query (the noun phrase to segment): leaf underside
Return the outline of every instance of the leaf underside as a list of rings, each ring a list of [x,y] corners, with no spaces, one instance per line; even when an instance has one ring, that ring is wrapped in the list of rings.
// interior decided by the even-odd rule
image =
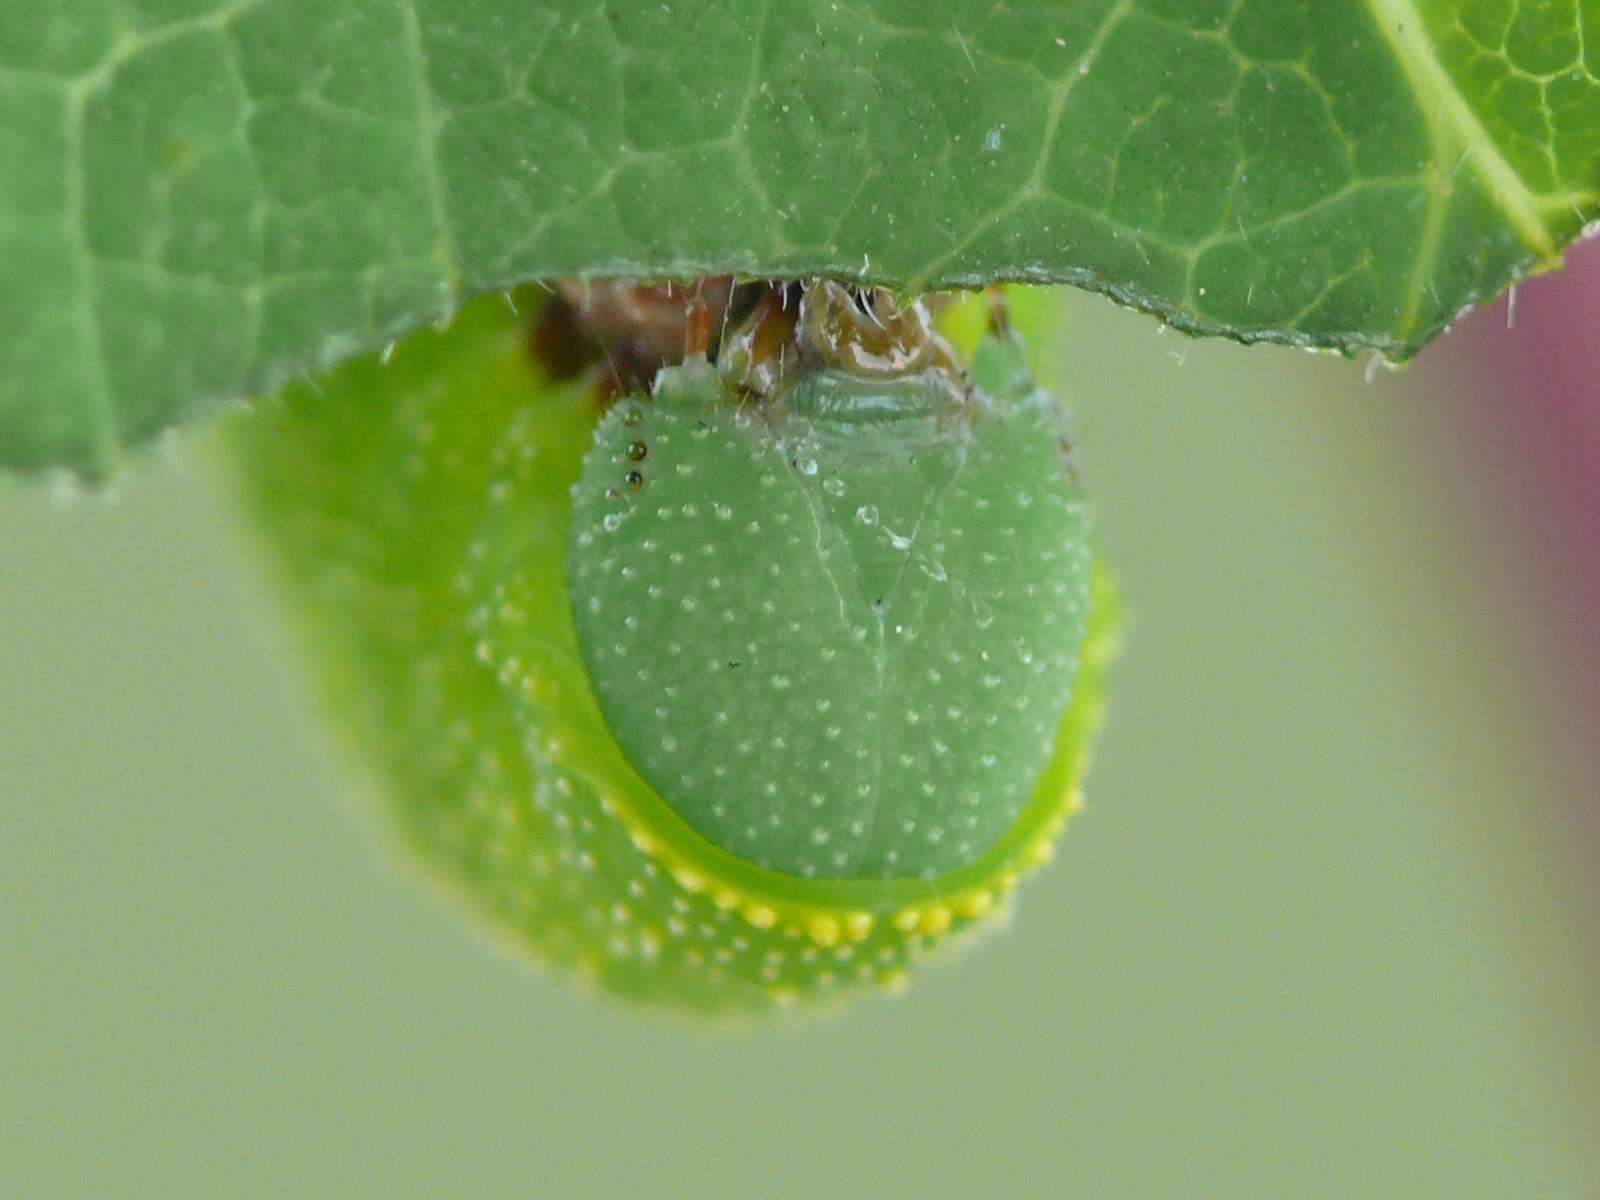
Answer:
[[[1600,6],[1589,0],[1079,0],[769,0],[687,4],[586,0],[57,0],[0,8],[0,464],[104,472],[127,446],[230,398],[259,393],[451,312],[464,297],[541,276],[839,275],[915,290],[1009,279],[1076,283],[1153,312],[1188,332],[1409,357],[1464,307],[1559,259],[1561,248],[1600,212]]]

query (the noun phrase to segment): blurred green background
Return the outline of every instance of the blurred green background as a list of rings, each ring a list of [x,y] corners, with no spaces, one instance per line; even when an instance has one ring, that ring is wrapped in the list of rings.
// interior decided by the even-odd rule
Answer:
[[[1074,380],[1081,461],[1134,618],[1088,800],[1053,867],[1024,890],[1014,928],[954,962],[922,973],[901,999],[865,999],[835,1018],[714,1027],[618,1008],[515,961],[385,854],[377,823],[328,751],[273,604],[240,546],[201,437],[183,438],[129,474],[112,502],[24,487],[0,498],[0,1196],[1600,1196],[1599,958],[1580,856],[1553,816],[1571,809],[1572,770],[1519,649],[1523,620],[1497,582],[1518,569],[1516,545],[1466,519],[1436,433],[1451,411],[1424,370],[1364,382],[1360,365],[1277,350],[1190,342],[1090,297],[1074,297],[1060,346]]]

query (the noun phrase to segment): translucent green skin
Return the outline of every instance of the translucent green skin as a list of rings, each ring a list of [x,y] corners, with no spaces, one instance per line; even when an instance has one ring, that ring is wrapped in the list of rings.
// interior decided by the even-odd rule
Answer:
[[[704,362],[662,371],[653,399],[624,402],[602,420],[575,494],[569,573],[579,643],[603,713],[629,761],[688,824],[719,847],[766,868],[810,878],[931,878],[976,859],[1014,824],[1049,756],[1074,675],[1088,607],[1090,562],[1083,502],[1063,463],[1057,403],[1032,384],[1020,340],[988,336],[977,349],[966,395],[935,372],[877,382],[819,369],[760,406],[738,401]]]
[[[1041,861],[1072,802],[1101,709],[1100,682],[1115,639],[1115,603],[1098,573],[1078,675],[1032,799],[996,848],[934,880],[811,880],[770,872],[718,849],[689,829],[634,771],[599,712],[577,645],[565,575],[571,493],[600,416],[589,395],[545,382],[523,348],[523,322],[494,296],[465,307],[448,330],[409,337],[387,360],[368,355],[236,419],[229,435],[240,492],[301,629],[336,726],[368,773],[375,797],[419,863],[490,920],[510,944],[628,999],[713,1011],[762,1010],[836,998],[864,985],[898,988],[917,961],[993,921],[1027,867]],[[536,292],[516,297],[525,314]]]

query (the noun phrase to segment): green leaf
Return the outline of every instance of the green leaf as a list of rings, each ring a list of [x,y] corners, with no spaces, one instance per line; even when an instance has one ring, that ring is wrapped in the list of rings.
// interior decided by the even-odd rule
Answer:
[[[1004,278],[1074,282],[1150,310],[1190,332],[1409,356],[1465,306],[1558,259],[1561,247],[1600,212],[1600,9],[1590,0],[1074,0],[786,0],[658,3],[654,0],[229,0],[54,0],[0,9],[0,464],[105,470],[124,447],[226,399],[260,392],[450,312],[463,297],[543,275],[829,274],[918,289]]]

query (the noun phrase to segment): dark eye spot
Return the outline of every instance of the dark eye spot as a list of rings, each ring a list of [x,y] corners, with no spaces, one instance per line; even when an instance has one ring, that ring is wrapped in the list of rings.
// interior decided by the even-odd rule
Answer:
[[[629,490],[636,492],[641,489],[643,482],[643,477],[641,473],[637,471],[629,471],[625,477],[625,481]]]
[[[626,455],[630,461],[637,462],[644,460],[647,455],[647,447],[645,443],[641,441],[633,441],[627,446]]]

